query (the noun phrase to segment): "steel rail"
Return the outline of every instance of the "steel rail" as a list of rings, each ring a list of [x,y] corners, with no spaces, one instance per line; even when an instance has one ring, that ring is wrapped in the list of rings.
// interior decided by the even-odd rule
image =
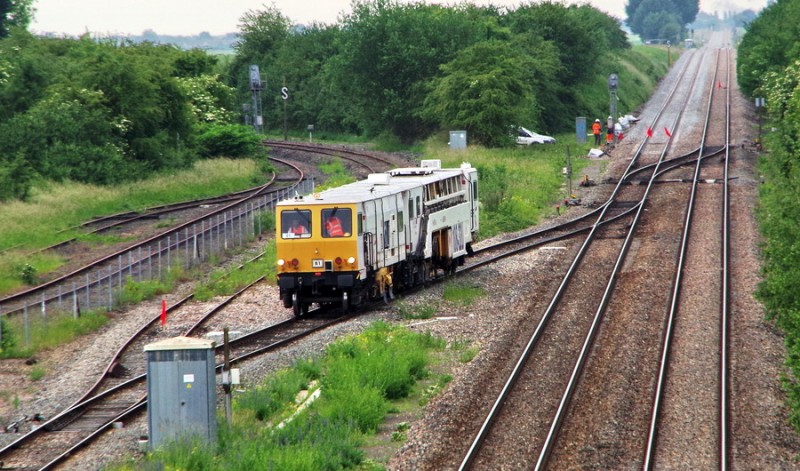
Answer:
[[[494,403],[459,467],[460,470],[465,470],[470,468],[504,403],[522,372],[526,363],[539,339],[543,334],[545,328],[565,292],[566,288],[590,246],[610,205],[606,204],[583,242],[539,322],[519,357],[510,375]],[[679,78],[670,91],[662,106],[651,121],[650,126],[657,122],[666,109],[677,90],[682,78],[688,69],[688,60],[686,65],[679,71]],[[632,158],[623,174],[627,175],[633,172],[647,142],[647,138],[644,138],[637,147]],[[624,177],[619,180],[608,199],[613,202],[625,182]],[[656,166],[653,174],[658,171]]]
[[[562,397],[543,446],[540,452],[534,469],[539,470],[544,468],[557,438],[560,427],[566,415],[566,411],[578,382],[583,368],[588,360],[589,352],[595,338],[616,284],[617,279],[627,255],[647,201],[655,182],[655,177],[672,143],[671,136],[666,142],[662,149],[653,174],[645,190],[635,215],[616,260],[602,298],[594,315],[591,327],[585,337],[584,343]],[[694,78],[683,106],[670,126],[676,130],[679,125],[692,91],[697,82]]]
[[[658,436],[658,425],[666,384],[668,367],[670,362],[672,341],[678,311],[685,264],[690,240],[690,229],[692,225],[697,194],[703,160],[708,157],[701,154],[696,164],[687,209],[683,226],[677,264],[662,343],[662,349],[647,439],[643,464],[644,471],[653,469]],[[729,183],[728,177],[729,136],[726,130],[723,188],[722,226],[721,271],[723,281],[721,292],[721,341],[720,384],[727,384],[727,359],[724,353],[727,348],[727,334],[724,327],[727,323],[728,273],[727,261],[728,255],[728,226],[727,195]],[[720,424],[721,436],[718,451],[721,469],[727,469],[726,457],[727,441],[725,437],[727,426],[727,405],[726,390],[722,386]],[[701,148],[705,148],[705,142],[708,136],[711,121],[712,101],[715,94],[715,86],[720,60],[720,54],[717,50],[715,72],[712,77],[707,102],[707,111],[702,136]],[[725,100],[726,124],[730,119],[730,101],[729,92]],[[726,66],[729,80],[729,62]]]

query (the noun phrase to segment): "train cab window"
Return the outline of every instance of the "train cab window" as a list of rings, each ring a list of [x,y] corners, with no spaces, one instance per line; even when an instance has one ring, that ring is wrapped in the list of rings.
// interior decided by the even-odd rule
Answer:
[[[283,239],[303,238],[307,238],[311,237],[311,232],[312,228],[311,221],[311,211],[307,210],[285,210],[281,212],[280,220],[281,226],[281,235]]]
[[[331,208],[327,209],[323,209],[321,213],[322,221],[323,225],[322,232],[323,237],[330,238],[343,237],[347,237],[351,236],[352,230],[352,211],[348,208]]]
[[[398,232],[404,232],[404,212],[399,210],[398,215],[398,223],[397,221],[398,228]]]
[[[418,195],[416,198],[416,213],[418,216],[422,214],[421,207],[421,199]]]
[[[383,226],[383,235],[384,249],[388,249],[390,246],[390,221],[384,221]]]
[[[363,233],[363,217],[361,213],[357,213],[357,235],[361,236]]]

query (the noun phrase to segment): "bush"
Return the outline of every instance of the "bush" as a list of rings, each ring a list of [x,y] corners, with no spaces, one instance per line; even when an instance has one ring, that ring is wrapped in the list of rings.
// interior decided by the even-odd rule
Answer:
[[[223,157],[236,158],[251,157],[259,155],[263,153],[263,147],[261,143],[261,137],[251,128],[246,126],[234,124],[226,125],[210,125],[205,127],[198,138],[198,142],[201,154],[207,157]]]

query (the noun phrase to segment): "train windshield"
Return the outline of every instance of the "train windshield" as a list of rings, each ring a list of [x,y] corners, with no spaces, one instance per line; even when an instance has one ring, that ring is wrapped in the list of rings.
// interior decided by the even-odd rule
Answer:
[[[352,233],[352,211],[348,208],[331,208],[327,209],[323,209],[321,215],[324,225],[322,233],[323,237],[349,237]]]
[[[311,211],[307,210],[284,210],[281,214],[281,224],[282,238],[286,239],[291,238],[306,238],[311,237],[311,232],[312,228],[311,223]]]

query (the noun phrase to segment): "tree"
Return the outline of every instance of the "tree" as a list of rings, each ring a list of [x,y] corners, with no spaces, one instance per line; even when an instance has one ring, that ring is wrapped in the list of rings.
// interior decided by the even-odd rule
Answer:
[[[441,67],[444,75],[431,81],[431,90],[426,99],[423,114],[446,127],[465,129],[471,138],[487,146],[496,147],[513,144],[514,126],[524,124],[531,126],[538,123],[539,107],[529,81],[530,72],[535,66],[532,59],[526,52],[512,47],[508,42],[486,41],[474,45],[464,50],[452,61]]]
[[[683,34],[685,26],[695,20],[699,11],[699,0],[630,0],[626,7],[626,12],[628,16],[627,22],[633,32],[646,39],[653,39],[658,38],[679,41]],[[677,36],[673,33],[677,26],[680,32]],[[662,33],[671,36],[671,38],[660,36]]]
[[[353,101],[353,106],[359,126],[372,136],[387,130],[407,142],[425,136],[435,128],[419,114],[424,99],[426,82],[439,73],[439,66],[453,59],[458,52],[483,38],[487,31],[487,22],[475,21],[476,16],[493,14],[488,8],[476,14],[475,7],[462,7],[447,8],[436,5],[414,4],[399,4],[390,0],[376,0],[370,3],[355,3],[353,13],[345,19],[339,56],[333,65],[336,69],[335,91]]]
[[[8,37],[11,28],[16,27],[27,28],[30,23],[34,10],[32,6],[33,0],[0,0],[0,39]]]
[[[737,68],[737,79],[745,94],[753,94],[763,82],[763,78],[767,72],[780,72],[793,61],[800,57],[800,9],[800,1],[792,0],[773,4],[761,12],[760,16],[750,23],[738,49]]]

